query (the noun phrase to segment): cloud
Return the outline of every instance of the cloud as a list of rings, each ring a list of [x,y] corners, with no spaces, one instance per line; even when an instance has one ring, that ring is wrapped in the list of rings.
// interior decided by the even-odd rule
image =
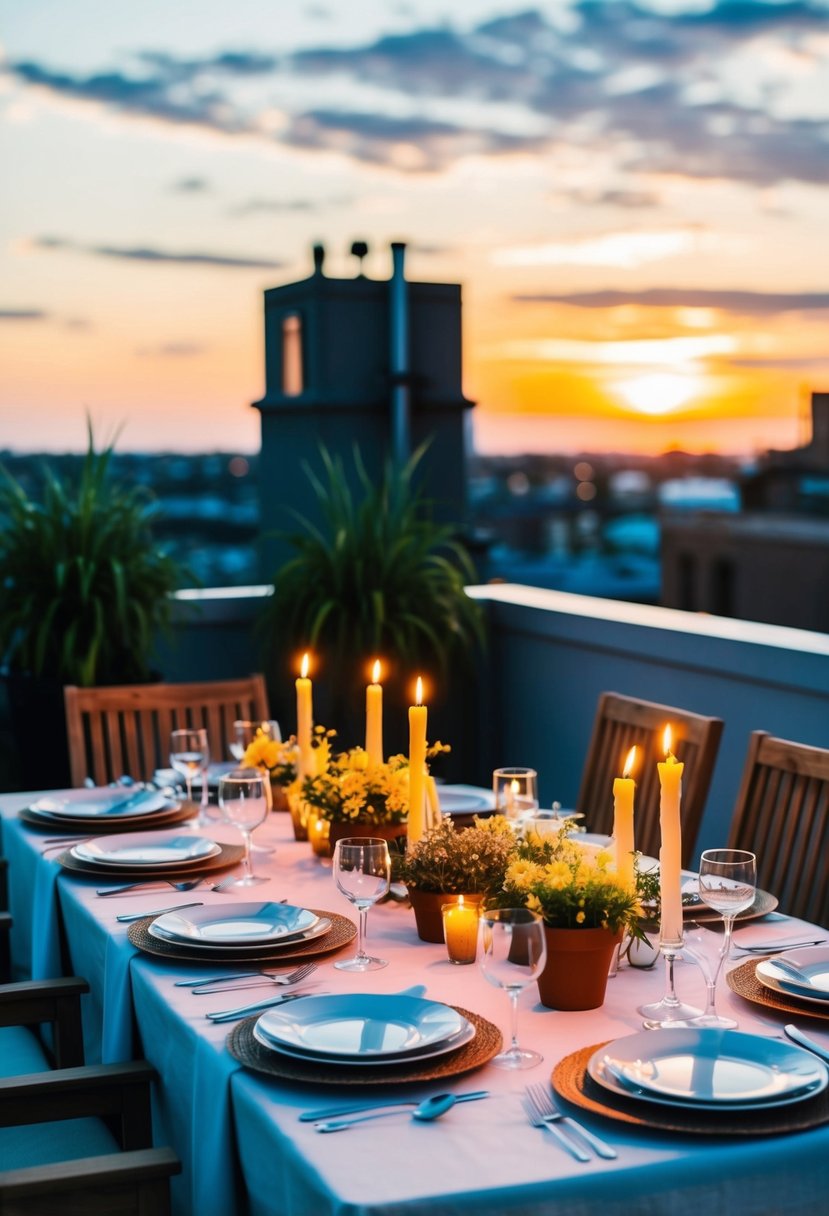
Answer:
[[[317,209],[319,205],[315,200],[301,198],[293,199],[285,199],[251,198],[228,209],[229,214],[239,216],[266,213],[278,214],[283,213],[306,213]]]
[[[33,239],[32,246],[37,249],[52,251],[67,251],[97,257],[141,262],[213,267],[223,269],[261,269],[275,270],[285,268],[285,263],[279,260],[215,254],[206,252],[173,252],[150,247],[119,247],[104,245],[88,245],[60,237],[46,236]]]
[[[154,347],[139,348],[136,352],[138,357],[159,358],[191,358],[202,354],[209,349],[205,344],[182,341],[164,343]]]
[[[210,183],[206,178],[195,176],[182,178],[171,184],[170,190],[175,193],[191,194],[202,193],[207,193],[210,189]]]
[[[41,321],[49,319],[50,314],[43,309],[27,308],[0,308],[0,322]]]
[[[563,304],[576,307],[602,309],[623,306],[693,308],[704,308],[744,314],[778,314],[784,312],[822,310],[829,309],[829,292],[806,292],[796,293],[688,288],[653,288],[639,291],[602,290],[567,293],[516,294],[512,298],[515,302],[539,304]]]

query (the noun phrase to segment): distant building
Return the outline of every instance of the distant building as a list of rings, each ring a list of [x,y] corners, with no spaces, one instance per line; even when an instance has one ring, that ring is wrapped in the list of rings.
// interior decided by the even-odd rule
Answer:
[[[404,276],[402,245],[393,245],[393,276],[388,280],[370,280],[360,272],[352,279],[330,278],[323,273],[323,248],[315,247],[315,272],[307,279],[265,291],[265,396],[254,404],[261,414],[260,494],[264,576],[268,578],[289,553],[283,543],[267,534],[294,526],[293,510],[316,519],[316,501],[304,465],[321,472],[320,446],[340,460],[355,485],[353,452],[357,447],[370,478],[379,477],[386,460],[404,461],[425,439],[431,441],[420,466],[420,481],[440,520],[464,525],[467,513],[467,417],[472,405],[462,394],[461,295],[460,285],[407,282]],[[359,242],[351,250],[361,259],[367,247]]]
[[[829,392],[812,395],[813,437],[808,444],[787,452],[769,451],[760,461],[756,470],[741,483],[743,511],[735,515],[716,512],[687,514],[665,513],[662,522],[662,604],[669,607],[829,632]]]

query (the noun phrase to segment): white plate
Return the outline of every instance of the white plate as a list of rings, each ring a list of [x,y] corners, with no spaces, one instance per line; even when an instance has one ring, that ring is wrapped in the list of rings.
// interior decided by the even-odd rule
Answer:
[[[277,941],[285,941],[301,936],[317,924],[320,918],[310,910],[283,904],[270,902],[237,904],[231,908],[199,907],[183,912],[172,912],[161,916],[154,923],[163,933],[174,940],[213,945],[266,944]]]
[[[221,846],[212,840],[196,835],[175,835],[169,831],[157,831],[114,835],[96,838],[79,843],[72,848],[71,854],[84,862],[107,866],[130,867],[176,868],[191,865],[197,865],[221,852]]]
[[[31,804],[28,810],[48,821],[57,821],[79,817],[129,818],[167,809],[176,805],[175,800],[156,790],[130,790],[126,788],[117,790],[108,787],[104,788],[70,790],[44,797]]]
[[[454,1009],[440,1003],[398,994],[362,994],[315,995],[268,1011],[261,1018],[263,1031],[274,1044],[301,1051],[307,1056],[335,1057],[344,1062],[370,1058],[393,1057],[402,1058],[406,1053],[442,1043],[462,1031],[465,1019]]]
[[[241,943],[230,941],[209,943],[202,941],[187,940],[168,934],[158,923],[164,918],[160,917],[149,924],[148,931],[149,935],[161,941],[181,947],[186,947],[187,951],[202,954],[217,961],[222,955],[231,953],[245,957],[258,958],[271,949],[282,945],[291,946],[314,940],[325,935],[331,930],[332,924],[330,919],[321,917],[307,931],[272,941],[253,941],[249,943]]]
[[[161,785],[186,788],[186,782],[183,776],[170,767],[154,771],[153,780]],[[211,763],[208,767],[208,787],[216,787],[221,777],[239,767],[239,763],[235,761]],[[191,783],[194,788],[200,788],[202,783],[201,770],[193,775]]]
[[[798,999],[825,1007],[829,1001],[829,949],[817,946],[806,949],[781,951],[781,957],[800,967],[810,979],[810,985],[799,984],[791,977],[775,966],[774,959],[764,959],[758,963],[755,972],[758,979],[766,987],[785,994],[796,995]]]
[[[829,1082],[829,1070],[823,1062],[799,1047],[773,1039],[713,1028],[646,1031],[623,1038],[596,1050],[586,1069],[593,1080],[616,1094],[665,1105],[724,1110],[756,1109],[796,1102],[824,1090]]]
[[[372,1067],[391,1066],[416,1060],[435,1058],[464,1046],[475,1037],[476,1031],[475,1025],[463,1019],[464,1024],[459,1033],[439,1044],[395,1054],[391,1053],[380,1058],[329,1056],[318,1053],[309,1053],[274,1040],[260,1026],[261,1018],[254,1024],[253,1035],[260,1044],[268,1049],[290,1058],[309,1062],[349,1066]]]
[[[470,814],[480,811],[493,811],[493,797],[483,792],[479,794],[444,790],[438,787],[438,794],[441,813],[450,815],[457,814]]]

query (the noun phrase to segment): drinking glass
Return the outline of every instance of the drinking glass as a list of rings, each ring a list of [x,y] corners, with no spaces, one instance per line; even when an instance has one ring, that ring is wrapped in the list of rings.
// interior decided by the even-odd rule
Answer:
[[[364,837],[350,837],[337,841],[333,858],[333,875],[338,889],[357,907],[359,915],[357,955],[352,958],[335,962],[334,967],[342,970],[360,972],[379,969],[388,965],[388,961],[367,955],[365,948],[368,908],[389,892],[391,861],[386,840]]]
[[[538,798],[537,771],[527,767],[506,767],[493,770],[493,789],[496,812],[502,814],[511,820],[519,821],[524,817],[537,811],[539,805]]]
[[[170,749],[170,765],[185,780],[188,802],[192,802],[192,781],[197,773],[202,772],[202,803],[206,802],[207,784],[207,769],[210,762],[210,755],[206,729],[200,728],[175,729],[171,732]]]
[[[266,819],[268,807],[266,784],[269,780],[268,775],[257,770],[241,769],[220,777],[218,800],[225,819],[241,831],[245,847],[242,876],[227,883],[228,887],[244,888],[268,881],[267,877],[254,874],[251,861],[251,832]]]
[[[702,901],[722,915],[724,931],[723,940],[715,966],[710,968],[704,955],[700,957],[693,947],[689,953],[700,966],[707,985],[707,1006],[703,1013],[692,1020],[691,1025],[705,1027],[735,1028],[738,1024],[735,1020],[718,1014],[715,1007],[716,988],[723,964],[730,951],[734,919],[739,912],[751,907],[755,897],[756,879],[756,855],[746,850],[732,849],[710,849],[701,854],[699,877],[699,893]]]
[[[501,1068],[524,1069],[533,1067],[543,1060],[543,1056],[536,1051],[520,1047],[518,1039],[518,999],[522,991],[537,978],[543,969],[546,959],[546,940],[542,918],[526,908],[492,910],[482,914],[479,925],[479,964],[484,977],[494,986],[505,990],[510,1000],[511,1012],[511,1045],[491,1061]]]
[[[236,720],[233,724],[233,732],[232,737],[228,742],[228,750],[235,761],[241,761],[249,744],[261,733],[276,742],[281,742],[281,732],[278,721],[272,720],[254,721],[246,720]]]

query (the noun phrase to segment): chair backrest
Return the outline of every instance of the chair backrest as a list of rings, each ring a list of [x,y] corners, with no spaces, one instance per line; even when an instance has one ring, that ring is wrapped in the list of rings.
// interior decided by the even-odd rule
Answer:
[[[576,810],[584,814],[587,830],[610,835],[613,825],[613,779],[620,775],[628,751],[635,744],[639,750],[636,773],[635,818],[635,842],[637,850],[646,855],[658,856],[660,844],[659,808],[660,796],[657,762],[662,760],[662,731],[668,723],[672,729],[672,751],[684,764],[681,809],[682,841],[682,865],[688,866],[692,857],[723,729],[723,719],[705,716],[671,706],[650,702],[606,691],[600,696],[582,776]]]
[[[157,768],[168,768],[170,732],[183,727],[206,728],[213,760],[224,759],[234,719],[265,720],[269,718],[265,680],[260,673],[243,679],[209,682],[149,684],[83,688],[67,685],[64,692],[72,785],[81,786],[89,776],[100,786],[125,774],[141,780],[149,780]]]
[[[744,769],[730,829],[728,847],[749,849],[757,855],[757,886],[774,894],[783,912],[829,927],[829,868],[826,861],[829,844],[829,750],[784,740],[758,730],[750,736]]]

